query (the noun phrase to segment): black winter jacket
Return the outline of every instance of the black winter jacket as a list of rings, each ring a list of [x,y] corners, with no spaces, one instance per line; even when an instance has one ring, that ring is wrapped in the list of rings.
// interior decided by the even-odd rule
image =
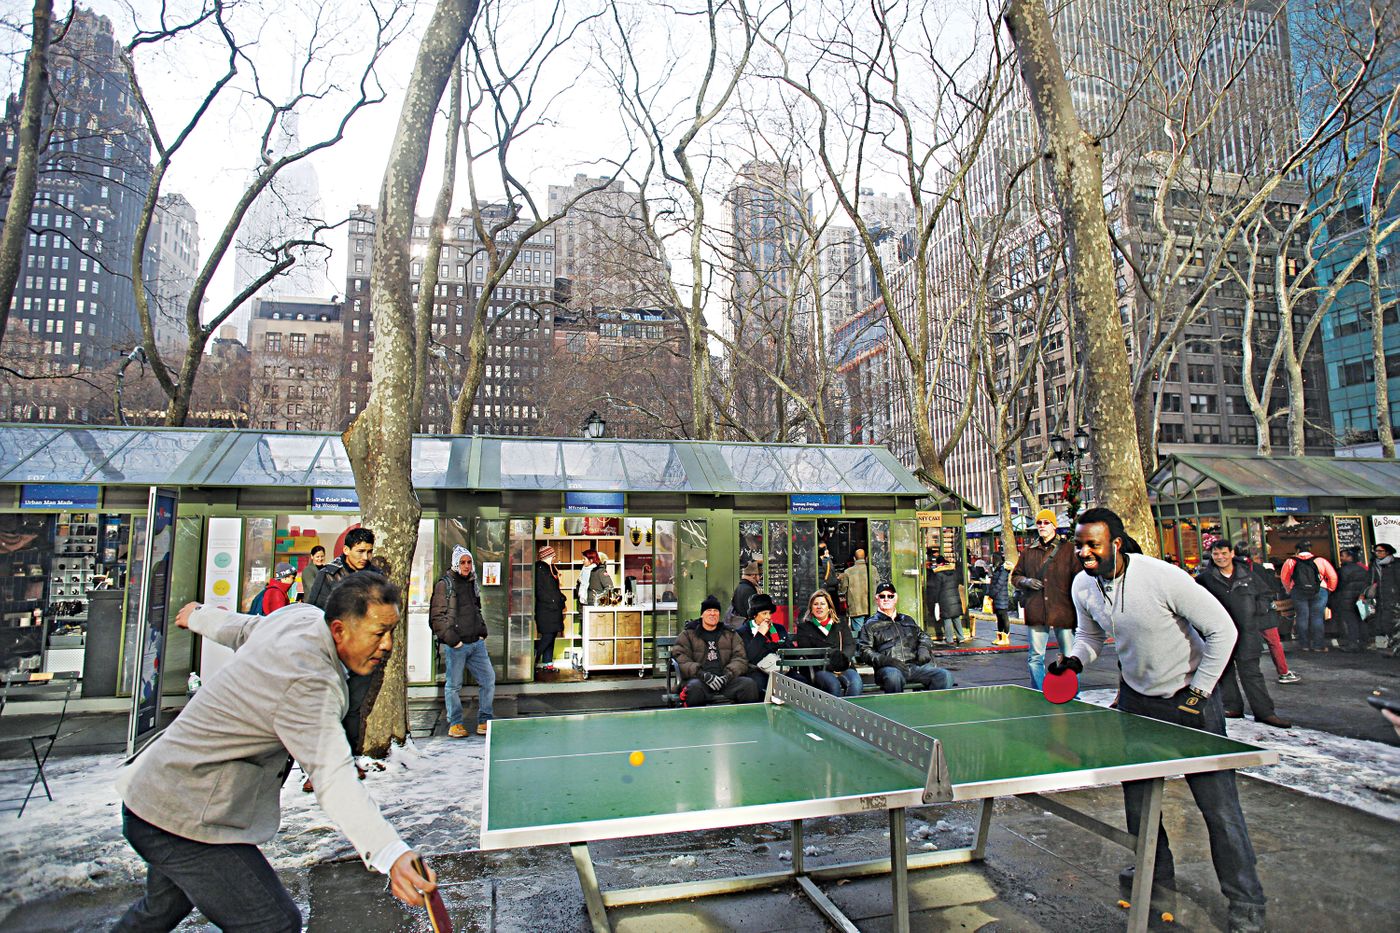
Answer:
[[[931,662],[933,655],[933,643],[913,618],[901,612],[892,618],[876,612],[861,630],[857,639],[857,654],[859,660],[876,668],[891,666],[921,664]]]
[[[829,662],[827,668],[836,674],[853,664],[856,652],[855,638],[847,621],[837,620],[830,626],[825,636],[810,615],[802,619],[796,628],[794,635],[796,647],[808,649],[825,648],[831,653],[836,653],[846,660],[844,664],[839,663],[841,658],[834,658],[835,663]]]
[[[429,616],[430,626],[436,637],[444,644],[452,647],[486,638],[488,633],[482,616],[481,598],[475,575],[465,578],[455,571],[448,571],[435,585],[431,599]]]
[[[994,611],[1010,611],[1010,595],[1009,586],[1010,572],[1001,561],[991,571],[988,586],[993,605]]]
[[[1232,576],[1227,577],[1212,563],[1203,563],[1196,576],[1197,582],[1221,602],[1240,631],[1255,631],[1262,620],[1258,616],[1260,598],[1268,595],[1266,588],[1242,559],[1235,558]]]

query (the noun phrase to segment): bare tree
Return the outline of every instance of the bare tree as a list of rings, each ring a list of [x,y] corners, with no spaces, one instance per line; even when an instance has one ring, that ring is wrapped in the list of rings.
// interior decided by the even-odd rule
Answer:
[[[1069,253],[1071,295],[1082,321],[1084,341],[1078,357],[1090,361],[1085,373],[1086,411],[1096,437],[1092,465],[1099,499],[1119,513],[1129,533],[1149,551],[1155,550],[1152,518],[1132,408],[1131,376],[1116,298],[1114,264],[1104,204],[1100,143],[1084,131],[1073,106],[1060,55],[1042,0],[1009,0],[1005,14],[1035,115],[1041,127],[1044,154],[1063,221]]]
[[[0,239],[0,341],[5,338],[13,296],[19,279],[22,251],[37,190],[45,103],[48,99],[49,79],[48,59],[52,28],[53,0],[35,0],[31,20],[30,44],[25,63],[15,159],[12,167],[8,167],[0,186],[8,189],[8,204]]]
[[[377,337],[369,402],[342,436],[355,476],[364,525],[374,528],[383,543],[379,549],[393,566],[396,581],[403,585],[404,601],[391,655],[375,680],[373,705],[362,739],[364,754],[381,757],[407,736],[406,637],[407,582],[422,508],[411,484],[411,441],[420,413],[413,409],[416,378],[415,320],[409,285],[409,251],[416,204],[438,106],[464,47],[477,11],[477,0],[439,0],[423,33],[382,180],[376,216],[371,283],[372,320]]]
[[[378,62],[400,29],[397,19],[402,9],[397,0],[385,14],[370,0],[364,6],[374,25],[374,34],[347,101],[332,130],[319,140],[273,157],[270,142],[282,128],[283,121],[302,107],[322,104],[337,88],[318,73],[319,62],[345,40],[343,32],[317,16],[295,67],[296,85],[289,95],[279,98],[267,86],[253,57],[256,44],[237,35],[239,28],[262,25],[235,22],[236,7],[225,0],[204,0],[204,5],[186,20],[171,23],[164,8],[152,26],[138,26],[123,55],[134,96],[151,137],[155,160],[135,236],[130,272],[142,329],[143,345],[154,376],[169,400],[164,420],[167,425],[182,425],[189,412],[190,398],[208,341],[227,318],[267,284],[293,266],[298,249],[329,249],[313,237],[295,236],[270,247],[270,265],[206,321],[200,317],[210,283],[234,243],[241,225],[256,201],[285,169],[339,143],[354,116],[384,98],[376,77]],[[243,95],[262,111],[255,172],[225,219],[197,275],[184,310],[188,343],[178,364],[168,363],[157,345],[144,268],[145,245],[166,174],[193,134],[217,121],[215,105],[241,88],[236,80],[244,69],[249,77]],[[208,41],[220,47],[226,65],[184,120],[171,127],[161,127],[139,75],[138,56],[147,51],[167,48],[184,41]]]

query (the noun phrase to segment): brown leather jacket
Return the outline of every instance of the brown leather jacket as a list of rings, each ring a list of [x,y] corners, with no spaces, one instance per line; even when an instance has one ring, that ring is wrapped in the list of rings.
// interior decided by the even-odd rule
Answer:
[[[1073,552],[1073,542],[1058,535],[1047,547],[1037,536],[1034,544],[1024,548],[1011,575],[1011,584],[1018,588],[1018,597],[1022,603],[1024,622],[1030,626],[1043,626],[1074,629],[1078,623],[1071,596],[1071,582],[1081,568]],[[1033,591],[1025,588],[1025,581],[1041,579],[1044,585],[1043,590]],[[1042,575],[1042,568],[1048,560],[1049,564]]]

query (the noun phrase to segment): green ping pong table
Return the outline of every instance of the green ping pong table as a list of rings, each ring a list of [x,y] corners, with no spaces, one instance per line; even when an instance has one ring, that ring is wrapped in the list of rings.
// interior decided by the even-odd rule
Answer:
[[[982,860],[996,796],[1017,796],[1135,851],[1137,868],[1128,929],[1146,930],[1164,777],[1274,763],[1278,753],[1215,735],[1076,701],[1055,707],[1035,691],[1019,686],[977,687],[839,700],[785,676],[774,675],[765,703],[493,721],[487,743],[481,849],[569,844],[594,931],[610,931],[607,907],[676,900],[795,883],[838,930],[857,930],[816,883],[889,873],[894,930],[909,930],[907,870]],[[603,892],[599,886],[587,844],[593,841],[790,820],[792,856],[788,871]],[[809,818],[887,810],[890,829],[890,858],[807,869],[804,863],[803,821]],[[967,849],[907,853],[905,808],[929,804],[981,800],[975,839]],[[1133,780],[1150,781],[1140,832],[1136,837],[1046,797],[1045,793]]]

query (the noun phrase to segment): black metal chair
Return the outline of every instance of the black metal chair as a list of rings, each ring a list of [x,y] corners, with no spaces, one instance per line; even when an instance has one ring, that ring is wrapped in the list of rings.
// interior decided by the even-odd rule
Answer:
[[[670,656],[670,650],[678,641],[678,636],[658,636],[653,639],[654,651],[654,658],[658,659],[665,658],[666,687],[662,697],[663,703],[669,707],[675,707],[679,701],[679,689],[677,681],[678,675],[676,664]]]
[[[19,803],[17,818],[21,817],[34,792],[36,785],[42,784],[47,799],[53,799],[44,771],[51,750],[60,735],[68,704],[79,683],[79,675],[75,672],[59,672],[50,674],[6,674],[3,691],[0,695],[0,716],[8,711],[15,718],[15,707],[27,701],[51,701],[60,703],[56,718],[51,714],[41,714],[34,717],[41,724],[38,730],[0,738],[0,744],[28,744],[30,751],[34,770],[25,796],[0,800],[0,804]],[[27,771],[30,766],[28,762],[19,768],[6,769]],[[1,809],[15,809],[4,805]]]

